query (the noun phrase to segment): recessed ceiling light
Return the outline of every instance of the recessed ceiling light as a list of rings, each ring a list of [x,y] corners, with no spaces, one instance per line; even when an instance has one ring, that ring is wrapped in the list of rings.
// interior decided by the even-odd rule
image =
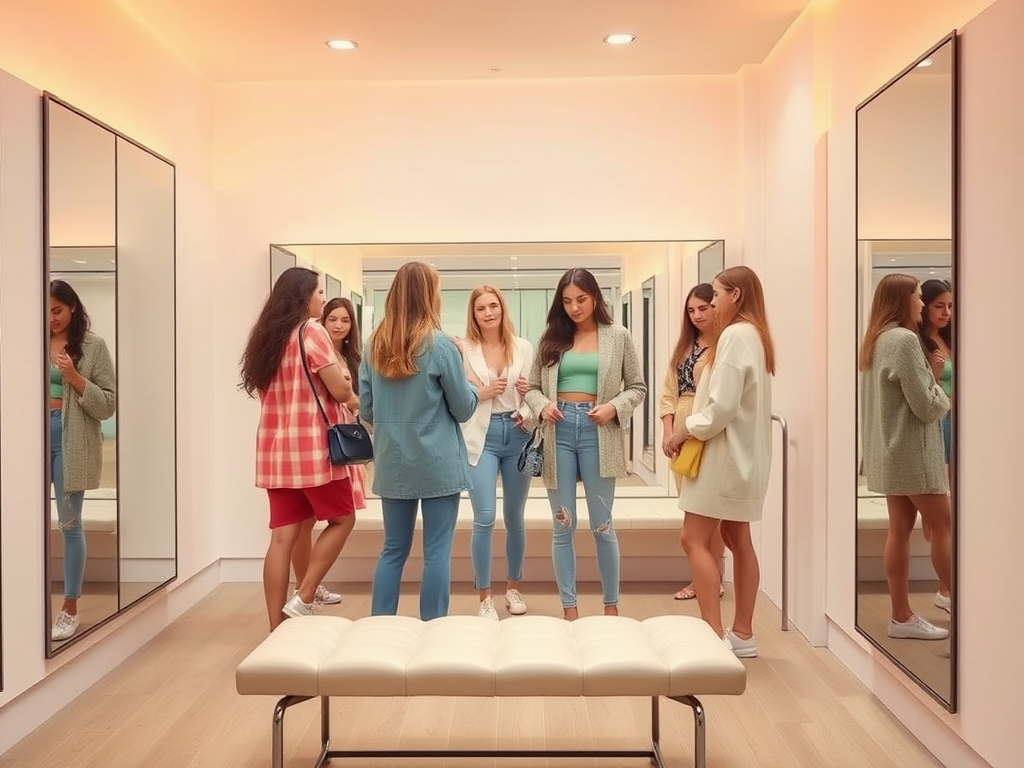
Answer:
[[[604,39],[605,42],[611,45],[623,45],[631,43],[635,40],[635,35],[627,33],[617,33],[608,35]]]
[[[926,58],[919,62],[916,66],[920,68],[932,66],[933,62],[931,58]]]
[[[358,48],[358,44],[354,41],[346,39],[331,39],[326,42],[326,45],[330,48],[336,50],[353,50]]]

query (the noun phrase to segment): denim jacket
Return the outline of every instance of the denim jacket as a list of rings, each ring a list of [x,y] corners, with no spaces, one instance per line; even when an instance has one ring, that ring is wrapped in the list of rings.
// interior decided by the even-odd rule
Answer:
[[[423,346],[417,356],[417,373],[405,379],[386,379],[371,365],[368,355],[364,356],[359,373],[360,418],[372,426],[374,450],[373,492],[384,498],[403,499],[433,498],[458,493],[471,487],[465,442],[459,424],[468,420],[474,413],[478,400],[477,389],[467,381],[461,354],[448,334],[437,332]]]

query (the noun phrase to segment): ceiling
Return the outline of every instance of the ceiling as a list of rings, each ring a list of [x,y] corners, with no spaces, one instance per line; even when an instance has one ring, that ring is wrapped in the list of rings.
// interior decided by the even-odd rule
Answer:
[[[172,49],[213,81],[416,80],[551,78],[733,74],[745,64],[761,62],[810,0],[215,0],[114,0]],[[615,31],[636,34],[636,42],[626,46],[608,46],[602,39]],[[359,44],[357,51],[333,51],[324,44],[330,38],[350,38]]]

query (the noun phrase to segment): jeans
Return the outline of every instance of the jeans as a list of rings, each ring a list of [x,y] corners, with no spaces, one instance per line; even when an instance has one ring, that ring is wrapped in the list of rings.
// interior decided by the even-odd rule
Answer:
[[[64,595],[66,599],[77,599],[81,597],[86,561],[86,543],[82,521],[82,512],[84,497],[84,491],[64,493],[64,469],[62,447],[62,418],[60,410],[54,409],[50,411],[51,474],[58,515],[59,528],[62,535],[63,547]]]
[[[447,615],[450,597],[450,571],[452,546],[459,505],[459,493],[441,497],[420,499],[402,499],[382,498],[384,533],[383,547],[376,566],[371,589],[371,615],[393,615],[397,613],[402,573],[411,549],[417,515],[417,505],[423,504],[423,570],[420,589],[420,618],[425,621]]]
[[[506,536],[506,563],[508,580],[517,581],[522,578],[526,539],[524,512],[531,479],[518,471],[517,464],[520,452],[530,438],[530,434],[514,424],[511,413],[492,414],[483,450],[476,466],[470,466],[469,470],[473,488],[469,492],[474,514],[471,549],[476,589],[489,589],[491,585],[493,532],[496,514],[496,483],[500,471],[503,491],[503,514]]]
[[[590,527],[595,540],[598,569],[602,585],[604,606],[617,605],[619,596],[619,549],[611,515],[615,488],[615,478],[601,478],[598,443],[598,429],[587,415],[593,404],[558,401],[558,407],[565,418],[555,424],[556,488],[547,490],[553,518],[552,557],[562,608],[576,607],[576,565],[574,536],[577,525],[576,496],[577,477],[582,478],[587,506]]]

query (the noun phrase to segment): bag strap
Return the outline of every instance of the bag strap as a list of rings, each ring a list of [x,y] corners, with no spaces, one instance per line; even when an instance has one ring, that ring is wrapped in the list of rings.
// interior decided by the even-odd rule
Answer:
[[[307,356],[304,346],[304,340],[303,331],[310,320],[306,320],[300,326],[298,330],[298,339],[301,361],[306,376],[314,395],[320,413],[326,426],[330,429],[331,424],[324,409],[315,386],[308,364]]]

